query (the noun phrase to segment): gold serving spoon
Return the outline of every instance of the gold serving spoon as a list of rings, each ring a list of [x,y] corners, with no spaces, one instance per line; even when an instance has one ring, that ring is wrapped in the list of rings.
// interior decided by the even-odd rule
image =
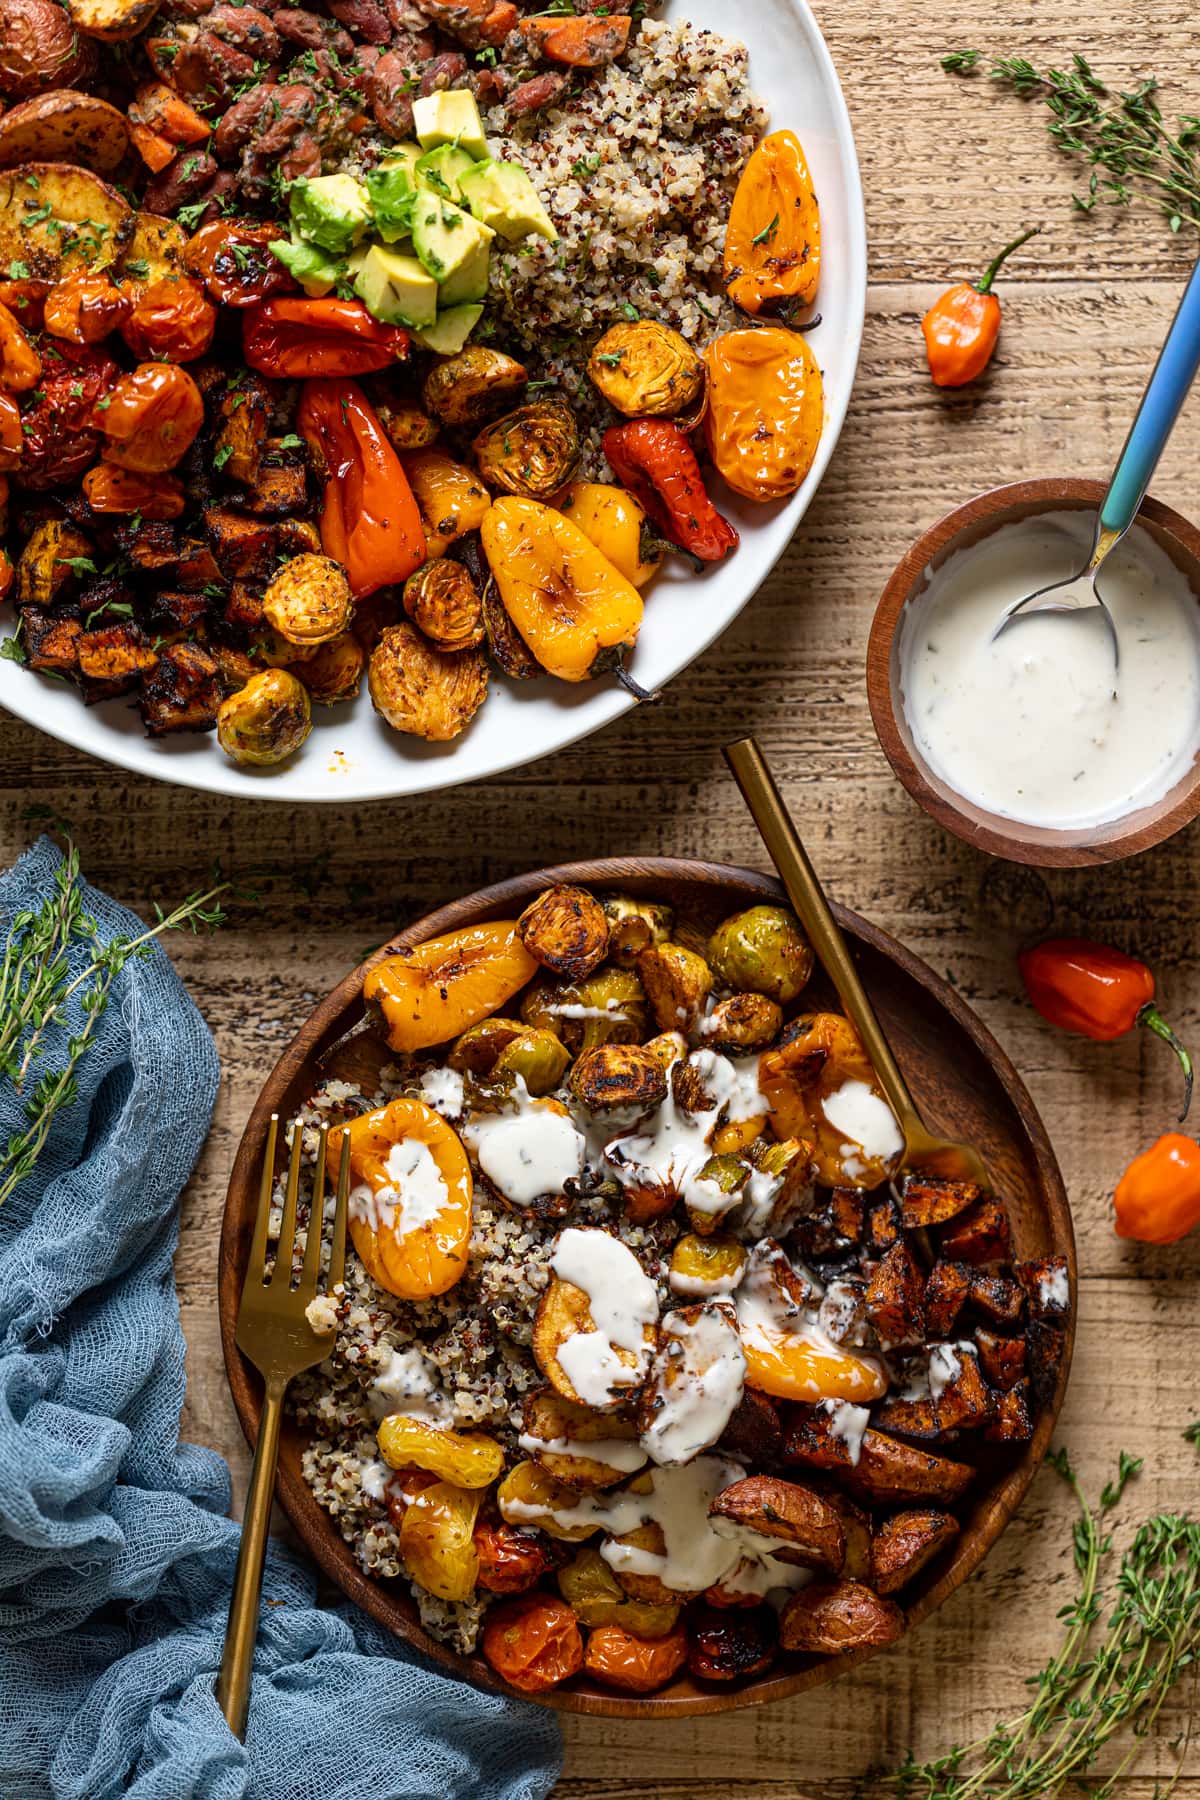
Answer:
[[[724,755],[795,910],[864,1047],[898,1123],[906,1147],[895,1172],[905,1169],[990,1188],[991,1184],[981,1157],[970,1145],[933,1135],[924,1124],[905,1083],[818,879],[756,740],[748,737],[725,747]]]

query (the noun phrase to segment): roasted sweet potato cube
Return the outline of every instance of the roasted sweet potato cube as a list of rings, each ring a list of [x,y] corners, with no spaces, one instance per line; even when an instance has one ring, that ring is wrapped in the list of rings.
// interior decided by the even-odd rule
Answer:
[[[994,1196],[984,1196],[952,1222],[941,1237],[941,1252],[944,1257],[977,1265],[1006,1259],[1010,1252],[1010,1234],[1007,1212],[1002,1201]]]
[[[246,508],[256,515],[279,518],[306,513],[309,503],[306,469],[303,451],[290,448],[280,448],[277,440],[268,440],[256,474],[248,484],[245,500]]]
[[[179,540],[176,527],[170,522],[145,520],[136,525],[126,523],[117,527],[114,533],[115,542],[123,555],[138,569],[152,571],[174,568],[179,556]]]
[[[938,1260],[927,1278],[924,1296],[926,1327],[931,1338],[940,1340],[949,1337],[959,1314],[969,1295],[972,1271],[967,1264]]]
[[[839,1234],[848,1244],[857,1244],[862,1242],[865,1225],[865,1202],[863,1192],[857,1189],[841,1187],[832,1191],[829,1204],[832,1217]]]
[[[983,1433],[990,1442],[1027,1442],[1033,1435],[1034,1426],[1030,1398],[1030,1383],[1022,1378],[1009,1391],[997,1394],[995,1414]]]
[[[893,1196],[889,1194],[873,1202],[868,1213],[866,1236],[868,1245],[877,1252],[884,1252],[900,1241],[901,1229],[899,1204]]]
[[[800,1465],[825,1470],[838,1470],[851,1465],[850,1446],[843,1437],[835,1437],[830,1429],[832,1422],[831,1416],[822,1405],[793,1404],[785,1412],[779,1459],[784,1464]]]
[[[774,1463],[778,1454],[782,1435],[778,1411],[769,1396],[754,1389],[744,1388],[740,1401],[730,1418],[718,1445],[718,1451],[739,1461],[761,1466]]]
[[[1022,1337],[1004,1337],[983,1327],[979,1327],[975,1333],[981,1367],[990,1385],[1003,1392],[1009,1391],[1024,1375],[1026,1367],[1026,1343]]]
[[[148,735],[157,736],[183,731],[199,731],[213,728],[222,697],[216,660],[200,646],[185,642],[167,648],[159,655],[157,666],[144,677],[139,707]]]
[[[223,585],[225,580],[209,545],[199,538],[187,538],[182,545],[176,569],[175,578],[179,587],[191,591],[200,591],[216,585]]]
[[[73,675],[78,665],[78,641],[83,628],[79,617],[34,605],[26,605],[20,609],[21,637],[29,668]]]
[[[940,1353],[949,1364],[951,1371],[935,1401],[935,1413],[942,1432],[981,1429],[994,1413],[995,1399],[982,1376],[977,1356],[963,1345],[933,1347],[930,1358],[936,1358]]]
[[[901,1220],[906,1229],[926,1228],[942,1224],[958,1215],[979,1199],[981,1189],[976,1183],[946,1180],[912,1174],[904,1181],[901,1197]]]
[[[829,1415],[819,1408],[795,1407],[786,1422],[779,1460],[785,1464],[825,1469],[858,1499],[874,1505],[932,1502],[948,1506],[958,1499],[975,1474],[969,1466],[902,1442],[869,1427],[863,1436],[858,1463],[852,1464],[850,1449],[843,1439],[832,1436]]]
[[[1025,1312],[1025,1294],[1019,1283],[1008,1274],[986,1272],[973,1274],[970,1289],[970,1303],[997,1325],[1017,1327]]]
[[[263,589],[258,583],[253,584],[239,580],[232,583],[225,601],[222,616],[226,624],[239,630],[252,631],[261,626],[264,620]]]
[[[868,1646],[877,1647],[896,1642],[904,1633],[906,1620],[900,1606],[860,1583],[846,1579],[830,1582],[816,1582],[792,1595],[779,1619],[780,1641],[785,1649],[832,1656]]]
[[[1066,1340],[1065,1332],[1060,1328],[1042,1320],[1032,1320],[1026,1329],[1028,1373],[1032,1394],[1038,1408],[1043,1408],[1051,1402],[1056,1388]]]
[[[134,624],[117,623],[82,632],[77,641],[78,666],[81,677],[106,685],[108,696],[134,688],[142,675],[157,666],[157,654],[149,648],[140,629]]]
[[[174,590],[161,590],[153,595],[147,610],[147,623],[156,633],[168,636],[178,633],[189,634],[198,628],[208,617],[210,602],[203,593]]]
[[[1015,1263],[1013,1272],[1026,1294],[1030,1318],[1044,1320],[1058,1320],[1066,1317],[1070,1306],[1069,1276],[1066,1260],[1063,1256]]]
[[[217,404],[218,423],[213,446],[213,466],[232,481],[249,485],[254,483],[258,475],[269,424],[270,398],[266,383],[256,374],[247,370],[225,389]]]
[[[797,1483],[771,1476],[755,1475],[722,1489],[709,1506],[709,1517],[729,1520],[779,1542],[779,1555],[807,1566],[840,1571],[845,1559],[845,1532],[836,1511],[816,1492]]]
[[[937,1405],[931,1396],[909,1399],[898,1396],[887,1400],[874,1413],[875,1422],[881,1430],[914,1439],[929,1441],[939,1438],[943,1429],[938,1414]]]
[[[923,1306],[924,1277],[908,1245],[900,1241],[889,1249],[875,1270],[868,1285],[865,1304],[868,1318],[885,1344],[915,1343],[924,1336],[925,1322]]]
[[[872,1542],[869,1581],[880,1595],[890,1595],[908,1583],[944,1548],[959,1534],[959,1522],[950,1514],[934,1509],[915,1509],[893,1515],[879,1526]]]
[[[220,682],[223,693],[227,695],[239,691],[256,674],[261,673],[262,665],[244,651],[228,644],[214,643],[211,647],[211,652],[218,664]]]
[[[204,510],[204,518],[214,555],[222,573],[233,579],[269,579],[272,573],[277,547],[276,527],[269,521],[225,506],[211,505]]]
[[[865,1204],[862,1192],[854,1189],[834,1189],[830,1196],[797,1224],[795,1234],[797,1247],[805,1259],[826,1257],[839,1254],[862,1242],[865,1226]]]

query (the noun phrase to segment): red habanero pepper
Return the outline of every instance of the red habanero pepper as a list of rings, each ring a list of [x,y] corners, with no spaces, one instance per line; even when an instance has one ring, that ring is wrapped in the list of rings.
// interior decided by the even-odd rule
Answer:
[[[245,310],[243,318],[243,356],[249,366],[266,375],[291,379],[352,376],[384,369],[407,355],[410,341],[407,330],[377,321],[360,301],[279,297]]]
[[[696,458],[683,431],[669,419],[648,418],[609,428],[603,438],[603,453],[621,482],[634,496],[661,533],[679,547],[705,562],[719,561],[735,549],[740,541],[736,529],[718,512],[707,494]]]
[[[1193,1073],[1190,1055],[1155,1007],[1155,977],[1146,964],[1113,948],[1085,939],[1051,939],[1019,955],[1019,968],[1031,1003],[1049,1023],[1100,1041],[1114,1041],[1141,1025],[1167,1041],[1178,1056],[1185,1078],[1185,1102],[1180,1118],[1186,1117],[1191,1099]]]
[[[1178,1132],[1164,1135],[1132,1161],[1117,1185],[1114,1198],[1115,1230],[1119,1237],[1160,1245],[1176,1242],[1200,1224],[1200,1144]]]
[[[991,288],[996,275],[1007,257],[1041,229],[1037,226],[1021,234],[998,254],[977,283],[960,282],[943,293],[921,320],[930,372],[935,384],[944,388],[965,385],[981,374],[992,358],[1001,325],[1001,304]]]
[[[420,514],[399,459],[376,414],[355,382],[340,380],[315,380],[304,383],[295,423],[324,475],[324,495],[320,529],[323,550],[345,568],[354,599],[360,600],[383,586],[401,582],[425,561],[426,545]]]

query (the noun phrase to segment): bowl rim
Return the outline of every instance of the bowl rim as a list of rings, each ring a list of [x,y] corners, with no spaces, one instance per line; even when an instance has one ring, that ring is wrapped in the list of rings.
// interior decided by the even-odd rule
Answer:
[[[255,1196],[269,1118],[317,1058],[343,1039],[365,1015],[361,990],[366,972],[396,951],[527,902],[546,886],[560,881],[603,886],[658,881],[731,889],[746,902],[787,903],[778,878],[738,866],[680,857],[604,857],[546,866],[486,886],[422,915],[347,974],[309,1015],[268,1076],[250,1113],[236,1152],[222,1219],[217,1275],[219,1326],[227,1379],[246,1441],[253,1449],[261,1408],[261,1380],[235,1345],[236,1318],[242,1279],[236,1195]],[[993,1035],[945,980],[897,939],[835,902],[837,920],[851,936],[891,961],[939,1005],[987,1061],[1019,1118],[1037,1170],[1053,1252],[1067,1259],[1071,1304],[1061,1365],[1052,1401],[1039,1416],[1034,1436],[978,1505],[978,1522],[972,1540],[905,1610],[909,1629],[931,1614],[977,1569],[1008,1525],[1044,1459],[1062,1406],[1072,1361],[1078,1307],[1076,1248],[1067,1192],[1049,1136],[1017,1070]],[[470,1660],[428,1634],[415,1618],[397,1617],[397,1601],[379,1584],[365,1575],[298,1470],[280,1464],[275,1495],[307,1553],[348,1598],[418,1651],[460,1680],[515,1698],[529,1699],[495,1675],[478,1655]],[[767,1675],[745,1686],[709,1693],[636,1697],[596,1691],[554,1690],[531,1697],[557,1710],[607,1717],[681,1718],[757,1706],[829,1683],[879,1652],[868,1648]]]
[[[866,653],[867,696],[876,736],[893,772],[910,795],[935,822],[974,847],[1006,860],[1039,867],[1087,867],[1121,860],[1141,853],[1180,831],[1200,813],[1200,755],[1160,801],[1095,826],[1069,831],[1024,824],[975,806],[937,777],[914,749],[903,714],[897,683],[897,638],[905,607],[918,591],[928,565],[949,555],[961,537],[995,518],[997,529],[1004,520],[1057,509],[1098,510],[1109,484],[1084,477],[1037,477],[984,490],[950,510],[925,530],[897,562],[875,607]],[[1134,522],[1151,528],[1155,536],[1173,539],[1200,567],[1200,530],[1175,510],[1150,497],[1143,498]],[[1200,605],[1200,583],[1193,584]]]

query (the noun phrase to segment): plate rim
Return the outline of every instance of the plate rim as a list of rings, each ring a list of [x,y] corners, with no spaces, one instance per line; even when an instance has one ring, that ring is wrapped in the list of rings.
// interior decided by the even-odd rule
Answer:
[[[511,876],[448,902],[414,920],[340,980],[310,1014],[276,1062],[254,1103],[238,1144],[223,1209],[217,1268],[218,1317],[226,1377],[243,1433],[252,1449],[261,1406],[260,1379],[236,1348],[235,1331],[242,1272],[233,1217],[235,1189],[253,1194],[270,1111],[310,1062],[342,1039],[363,1016],[361,986],[367,970],[394,952],[453,929],[467,918],[484,918],[559,881],[609,887],[633,879],[684,882],[739,890],[749,900],[787,901],[778,878],[740,866],[678,857],[618,856],[555,864]],[[888,932],[835,902],[832,908],[845,931],[894,963],[941,1007],[983,1056],[1003,1087],[1020,1120],[1039,1178],[1050,1241],[1067,1258],[1071,1305],[1061,1366],[1052,1403],[1040,1414],[1034,1436],[986,1499],[976,1542],[905,1609],[909,1629],[924,1621],[978,1568],[1009,1524],[1045,1458],[1061,1409],[1071,1368],[1078,1313],[1076,1245],[1068,1195],[1049,1135],[1018,1070],[987,1026],[931,966]],[[365,1575],[298,1471],[280,1467],[275,1495],[305,1551],[353,1603],[460,1682],[528,1700],[486,1668],[465,1665],[465,1659],[409,1619],[398,1629],[391,1595]],[[878,1653],[870,1648],[767,1676],[735,1691],[639,1698],[588,1691],[554,1690],[532,1698],[557,1710],[611,1718],[682,1718],[759,1705],[827,1684]]]

